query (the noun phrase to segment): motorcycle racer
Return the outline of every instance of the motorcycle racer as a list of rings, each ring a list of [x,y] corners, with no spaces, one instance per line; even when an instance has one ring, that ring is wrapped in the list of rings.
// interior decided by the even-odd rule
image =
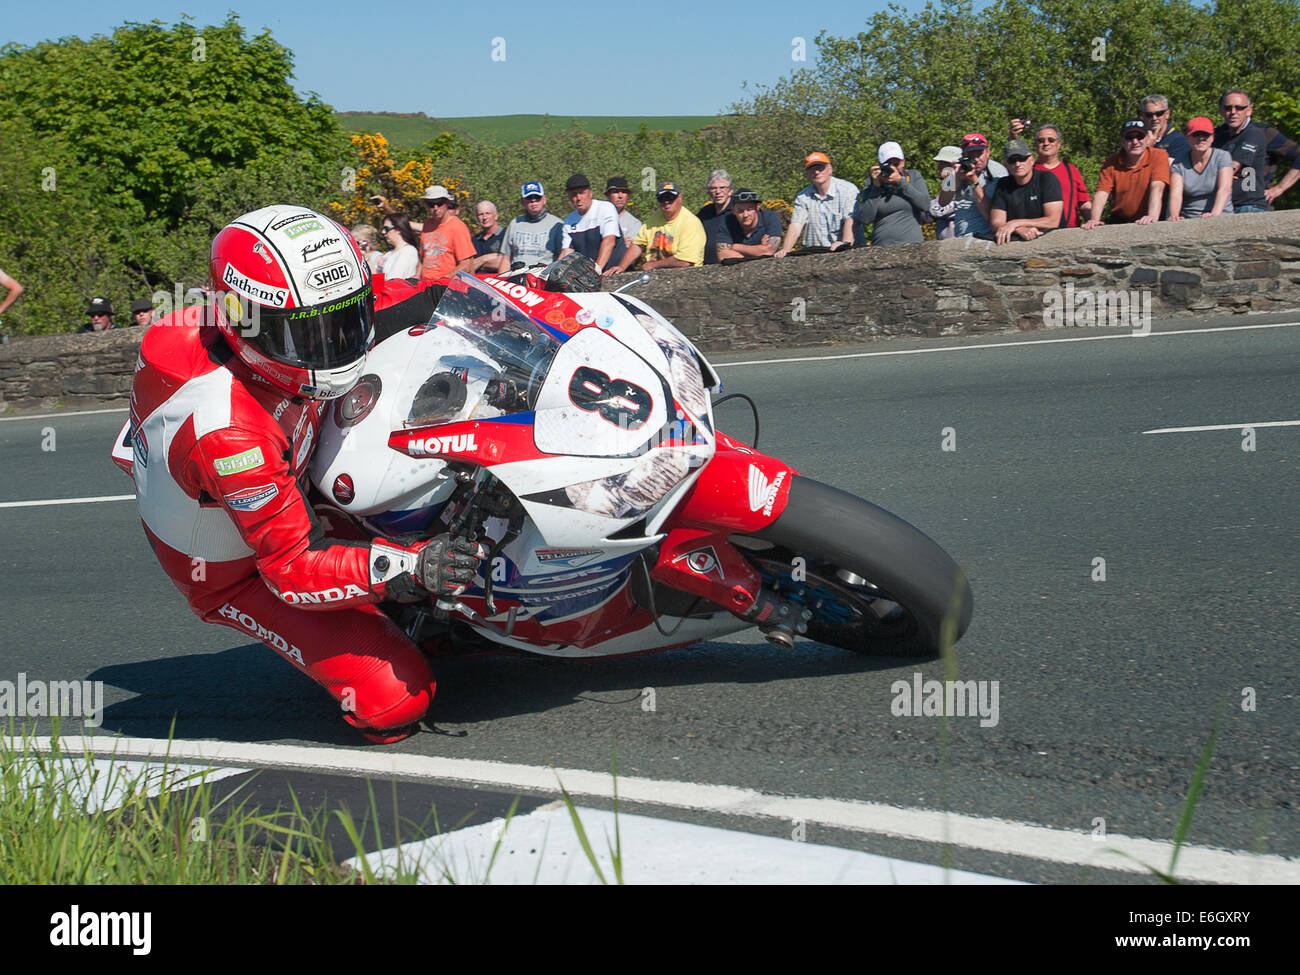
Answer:
[[[474,578],[485,549],[469,539],[444,536],[417,542],[326,537],[326,528],[308,500],[306,472],[326,410],[357,383],[375,338],[377,315],[394,329],[426,320],[442,289],[373,277],[350,233],[326,216],[299,206],[274,205],[238,217],[218,233],[210,249],[211,299],[206,307],[186,307],[159,321],[144,336],[132,385],[129,428],[131,467],[143,527],[162,566],[199,618],[239,630],[262,641],[323,686],[341,704],[344,719],[374,742],[393,742],[413,733],[432,702],[436,684],[427,660],[413,642],[374,603],[458,595]]]

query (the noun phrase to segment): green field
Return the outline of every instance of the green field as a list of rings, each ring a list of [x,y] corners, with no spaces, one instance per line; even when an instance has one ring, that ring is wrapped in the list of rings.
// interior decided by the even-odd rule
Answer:
[[[612,132],[637,132],[643,123],[649,130],[691,131],[720,123],[718,116],[678,116],[626,117],[612,116],[578,117],[543,115],[515,115],[434,119],[418,115],[381,115],[357,113],[337,113],[344,130],[382,133],[390,143],[399,146],[415,146],[435,137],[444,130],[462,133],[476,139],[501,144],[511,144],[541,135],[577,131],[593,134]]]

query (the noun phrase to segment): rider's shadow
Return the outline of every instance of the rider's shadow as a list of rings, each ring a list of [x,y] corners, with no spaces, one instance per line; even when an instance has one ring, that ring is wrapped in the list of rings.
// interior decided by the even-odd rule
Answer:
[[[679,686],[761,683],[898,668],[904,658],[864,656],[803,640],[791,651],[778,650],[756,637],[752,643],[700,643],[690,647],[623,658],[568,659],[482,654],[433,660],[438,689],[430,717],[433,723],[471,723],[544,712],[581,702],[589,706],[641,707],[646,687],[658,693]],[[102,667],[87,677],[135,694],[105,707],[100,733],[142,738],[258,742],[292,739],[349,747],[365,744],[338,716],[335,704],[323,689],[261,644]]]
[[[133,692],[136,696],[105,706],[100,734],[119,733],[130,737],[222,740],[242,743],[293,739],[348,746],[362,740],[338,716],[336,704],[322,688],[264,645],[255,643],[214,652],[192,652],[173,657],[105,666],[89,675],[88,680],[102,680],[107,686]]]
[[[536,656],[479,655],[435,661],[440,688],[431,714],[436,722],[469,723],[543,712],[579,702],[592,706],[644,708],[652,699],[676,687],[765,683],[894,669],[907,662],[906,658],[866,656],[809,641],[799,641],[791,652],[771,646],[755,633],[752,640],[743,643],[705,642],[683,648],[620,658],[547,658]]]

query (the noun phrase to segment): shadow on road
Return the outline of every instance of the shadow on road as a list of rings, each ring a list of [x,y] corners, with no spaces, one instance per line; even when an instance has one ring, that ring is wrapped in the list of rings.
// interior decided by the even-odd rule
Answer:
[[[899,667],[903,658],[872,658],[802,640],[791,653],[761,643],[713,643],[623,659],[569,660],[537,657],[481,655],[434,660],[439,689],[430,717],[436,722],[473,723],[573,706],[639,708],[643,688],[666,689],[682,686],[745,684],[866,672]],[[352,747],[362,742],[339,718],[327,693],[259,643],[212,653],[198,653],[100,668],[88,677],[138,695],[106,707],[101,731],[134,737],[167,738],[175,718],[175,738],[256,742],[295,739]]]

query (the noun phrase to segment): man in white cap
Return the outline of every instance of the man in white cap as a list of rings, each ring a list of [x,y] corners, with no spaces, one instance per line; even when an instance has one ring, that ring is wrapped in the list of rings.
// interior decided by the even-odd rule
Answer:
[[[927,187],[919,172],[907,169],[902,148],[897,142],[886,142],[878,148],[878,165],[871,167],[870,177],[859,196],[853,216],[859,226],[872,225],[870,244],[874,246],[924,242],[920,219],[929,211],[931,201]]]
[[[426,283],[448,277],[458,270],[471,271],[477,255],[470,231],[464,221],[450,212],[452,194],[442,185],[432,185],[425,190],[424,198],[429,214],[422,227],[420,244],[421,270],[420,281]]]
[[[949,239],[955,236],[953,217],[956,208],[955,199],[957,189],[956,176],[956,166],[962,155],[960,147],[948,145],[943,147],[933,159],[939,164],[940,191],[937,197],[933,198],[929,211],[936,224],[936,239]]]

